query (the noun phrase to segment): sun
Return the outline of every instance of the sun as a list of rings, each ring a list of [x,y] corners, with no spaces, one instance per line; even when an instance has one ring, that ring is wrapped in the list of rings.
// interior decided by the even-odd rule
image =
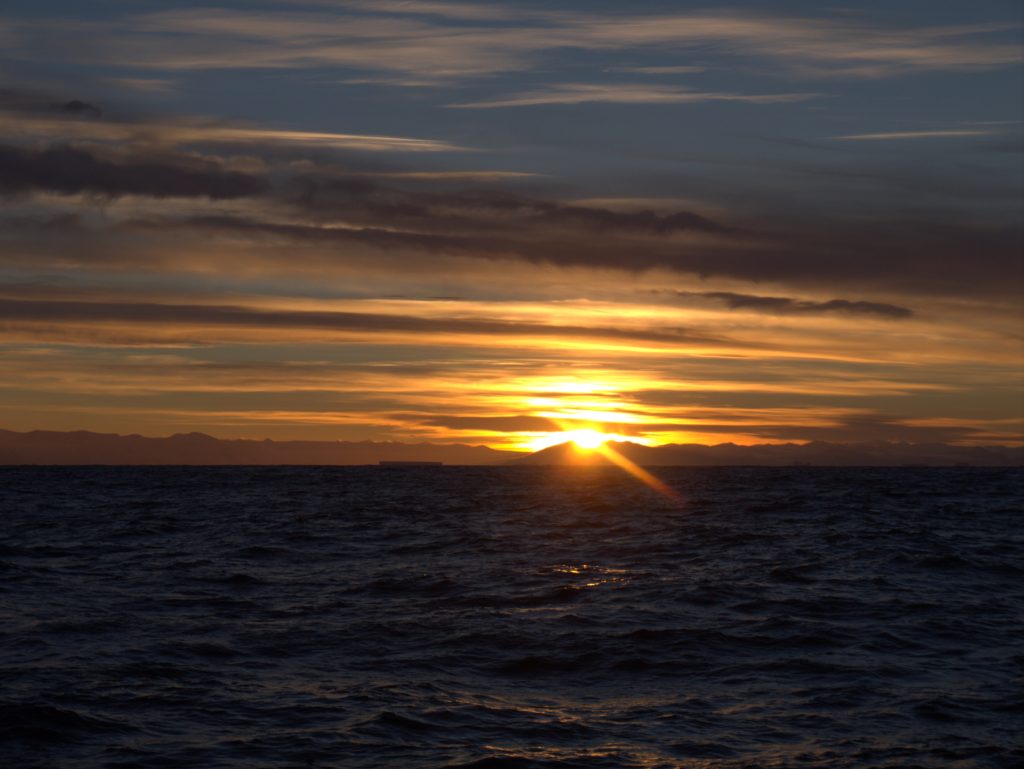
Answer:
[[[549,448],[556,445],[570,444],[579,451],[589,452],[599,450],[611,444],[625,442],[638,443],[644,445],[650,445],[650,440],[641,435],[631,435],[627,436],[617,432],[604,432],[596,427],[585,427],[575,428],[567,423],[559,426],[563,429],[542,433],[535,433],[529,436],[530,440],[522,442],[521,446],[534,452]]]
[[[579,429],[565,432],[562,437],[566,438],[574,443],[576,447],[587,450],[593,450],[598,448],[608,441],[614,439],[614,436],[591,429]]]

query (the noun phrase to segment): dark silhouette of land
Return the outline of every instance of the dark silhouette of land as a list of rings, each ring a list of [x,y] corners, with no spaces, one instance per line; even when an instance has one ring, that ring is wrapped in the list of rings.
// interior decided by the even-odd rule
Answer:
[[[198,432],[159,438],[86,432],[32,431],[24,434],[0,429],[0,464],[96,465],[375,465],[382,462],[407,463],[442,463],[446,465],[602,465],[610,463],[599,451],[585,451],[568,442],[529,454],[461,444],[370,442],[290,441],[219,439]],[[614,442],[612,448],[640,466],[718,466],[741,465],[778,466],[818,465],[823,466],[1024,466],[1024,447],[990,446],[959,446],[939,443],[923,444],[877,442],[844,444],[822,443],[741,446],[729,443],[717,445],[678,444],[650,447],[631,442]]]
[[[382,461],[401,462],[439,462],[457,465],[479,465],[500,464],[517,457],[518,453],[461,444],[408,444],[389,442],[274,441],[266,440],[218,439],[202,433],[179,434],[158,438],[129,435],[103,434],[84,431],[67,432],[35,431],[24,433],[0,430],[0,464],[105,465],[375,465]]]
[[[609,444],[611,448],[637,465],[649,467],[666,466],[783,466],[815,465],[820,466],[897,466],[916,465],[939,466],[1024,466],[1024,447],[990,446],[960,446],[937,443],[922,444],[875,442],[841,444],[821,442],[803,444],[761,445],[743,446],[730,443],[715,445],[687,444],[673,444],[651,447],[633,442],[623,441]],[[612,464],[601,452],[581,450],[571,443],[563,443],[514,460],[515,465],[565,465],[584,466]]]

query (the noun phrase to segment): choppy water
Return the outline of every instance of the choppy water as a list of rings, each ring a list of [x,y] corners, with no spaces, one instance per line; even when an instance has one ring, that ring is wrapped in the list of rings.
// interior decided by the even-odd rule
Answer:
[[[686,500],[681,509],[615,470],[526,468],[387,469],[383,468],[0,468],[0,765],[72,769],[174,767],[476,767],[1018,767],[1023,765],[1024,687],[1024,543],[1021,471],[966,469],[666,469],[658,472]]]

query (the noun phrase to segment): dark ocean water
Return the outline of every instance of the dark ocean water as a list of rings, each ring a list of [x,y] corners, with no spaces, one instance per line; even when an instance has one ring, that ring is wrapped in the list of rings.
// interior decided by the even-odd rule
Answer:
[[[686,501],[680,507],[615,470],[528,468],[0,468],[0,766],[57,769],[420,767],[504,768],[614,767],[1024,767],[1024,510],[1021,471],[972,469],[664,469],[657,471]]]

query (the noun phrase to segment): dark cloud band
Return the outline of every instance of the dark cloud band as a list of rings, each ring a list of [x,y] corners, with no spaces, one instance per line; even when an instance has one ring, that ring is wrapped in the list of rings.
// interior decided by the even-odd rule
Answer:
[[[306,329],[345,332],[382,332],[521,336],[526,337],[603,339],[668,344],[705,345],[735,344],[724,339],[692,333],[684,329],[653,331],[463,319],[440,319],[368,313],[264,310],[235,306],[27,300],[0,300],[0,321],[40,323],[84,323],[173,324],[179,326],[214,326],[277,329]]]
[[[815,302],[784,297],[764,296],[725,292],[657,291],[653,293],[687,299],[707,299],[719,301],[731,309],[747,310],[772,314],[817,314],[834,313],[872,315],[897,319],[908,318],[913,315],[913,311],[901,306],[884,303],[859,300],[833,299],[821,302]]]
[[[213,162],[192,160],[188,165],[177,162],[129,155],[106,158],[86,149],[66,145],[50,147],[39,150],[0,144],[0,193],[21,193],[38,191],[65,194],[85,193],[113,197],[128,195],[142,195],[160,198],[173,197],[203,197],[215,199],[237,198],[257,194],[267,189],[267,184],[257,177],[223,169]]]

